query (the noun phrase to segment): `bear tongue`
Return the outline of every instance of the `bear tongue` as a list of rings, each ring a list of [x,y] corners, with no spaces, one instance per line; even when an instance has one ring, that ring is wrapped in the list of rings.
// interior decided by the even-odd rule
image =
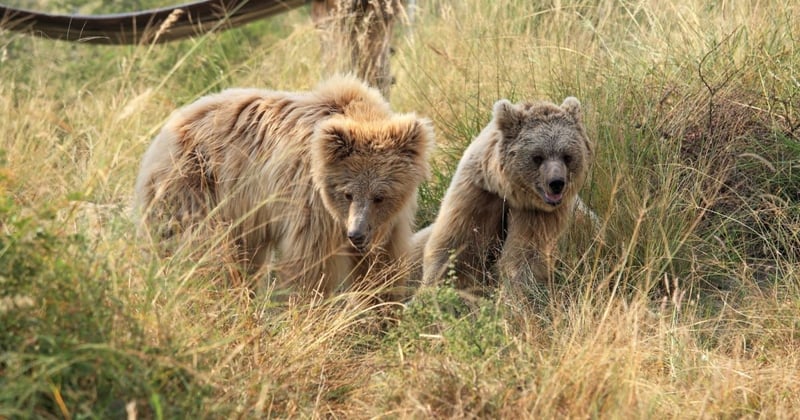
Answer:
[[[560,202],[563,196],[563,194],[550,194],[549,192],[545,192],[545,198],[552,204],[556,204]]]

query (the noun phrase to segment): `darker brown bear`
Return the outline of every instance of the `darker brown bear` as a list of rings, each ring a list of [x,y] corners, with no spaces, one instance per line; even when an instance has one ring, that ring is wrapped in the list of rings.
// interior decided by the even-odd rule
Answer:
[[[465,151],[443,200],[440,211],[432,227],[418,233],[413,242],[417,249],[424,242],[423,283],[433,284],[452,271],[458,288],[477,291],[496,282],[496,268],[502,276],[517,281],[529,279],[545,280],[552,269],[552,253],[558,239],[570,222],[572,213],[579,204],[578,192],[592,163],[594,145],[585,132],[582,122],[580,103],[570,96],[560,106],[546,102],[512,104],[506,100],[499,100],[493,107],[493,119]]]

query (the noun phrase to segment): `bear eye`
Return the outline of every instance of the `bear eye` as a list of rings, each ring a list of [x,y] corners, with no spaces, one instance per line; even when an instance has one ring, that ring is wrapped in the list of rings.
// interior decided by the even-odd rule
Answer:
[[[352,194],[350,193],[346,193],[345,192],[344,197],[347,201],[352,202],[353,198]]]
[[[541,164],[543,161],[544,160],[542,156],[536,155],[534,156],[533,156],[532,160],[535,165],[541,165]]]
[[[570,155],[564,155],[563,158],[562,158],[565,163],[566,164],[570,164],[572,161],[572,156]]]
[[[378,204],[382,203],[384,201],[384,197],[382,196],[375,196],[373,199],[373,203]]]

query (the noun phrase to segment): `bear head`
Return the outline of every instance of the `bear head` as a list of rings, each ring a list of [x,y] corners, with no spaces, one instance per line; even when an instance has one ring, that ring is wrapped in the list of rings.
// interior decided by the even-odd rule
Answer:
[[[410,223],[416,208],[416,194],[418,186],[429,177],[428,154],[433,145],[433,131],[430,121],[418,118],[411,113],[377,120],[363,121],[337,115],[319,124],[312,139],[312,173],[316,187],[328,212],[345,228],[346,236],[354,248],[362,253],[382,246],[388,238],[395,223]]]
[[[497,101],[493,108],[493,123],[500,137],[495,150],[500,170],[500,192],[514,207],[551,212],[560,207],[563,202],[571,202],[584,182],[593,158],[594,144],[588,137],[583,126],[580,103],[576,98],[568,96],[560,106],[547,102],[531,102],[514,104],[504,99]]]

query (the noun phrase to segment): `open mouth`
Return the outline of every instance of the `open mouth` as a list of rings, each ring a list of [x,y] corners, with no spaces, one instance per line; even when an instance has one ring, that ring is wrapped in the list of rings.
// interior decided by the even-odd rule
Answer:
[[[553,206],[555,206],[561,203],[563,197],[563,193],[556,194],[552,194],[546,191],[543,193],[544,201]]]

